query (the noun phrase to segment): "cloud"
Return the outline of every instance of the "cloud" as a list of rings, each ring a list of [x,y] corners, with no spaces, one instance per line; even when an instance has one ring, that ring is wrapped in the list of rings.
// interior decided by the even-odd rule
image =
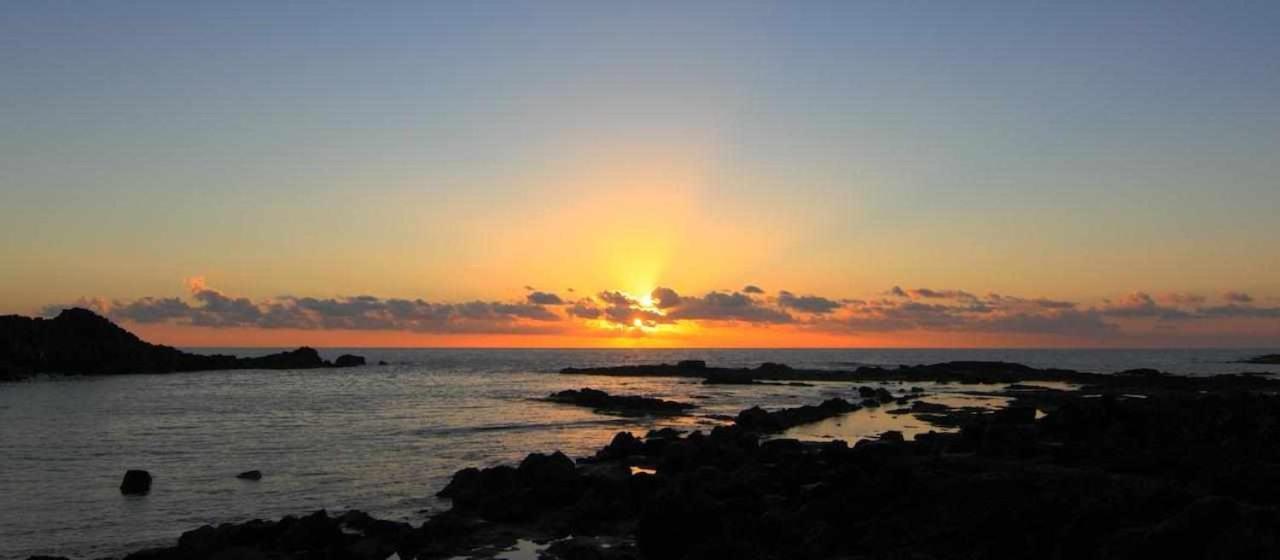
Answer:
[[[697,320],[776,324],[793,322],[793,317],[781,309],[770,307],[742,292],[726,292],[712,291],[701,297],[680,296],[680,303],[672,308],[665,314],[667,318],[679,320]]]
[[[1194,314],[1180,308],[1161,304],[1148,294],[1143,292],[1134,292],[1114,302],[1110,301],[1104,302],[1101,312],[1109,316],[1135,318],[1154,318],[1164,320],[1174,320],[1191,318]]]
[[[841,303],[823,297],[810,295],[801,296],[797,296],[788,291],[779,291],[778,304],[782,307],[805,313],[820,314],[824,314],[829,313],[841,307]]]
[[[1227,292],[1213,304],[1196,294],[1174,293],[1156,296],[1140,291],[1089,306],[1070,301],[989,293],[983,296],[965,290],[895,287],[873,298],[857,299],[779,291],[776,298],[744,291],[711,291],[699,296],[682,295],[672,288],[659,286],[645,297],[610,289],[569,302],[554,293],[529,289],[521,300],[442,302],[361,295],[327,298],[283,296],[259,300],[228,294],[209,286],[202,277],[187,280],[187,297],[147,297],[131,300],[82,299],[74,303],[122,321],[145,324],[176,324],[202,327],[323,330],[386,330],[435,333],[536,333],[565,332],[574,327],[612,326],[614,334],[646,335],[656,327],[686,323],[754,324],[762,326],[785,325],[827,333],[920,331],[937,332],[1014,333],[1100,338],[1140,329],[1165,331],[1195,321],[1272,321],[1280,318],[1280,307],[1261,305],[1245,293]],[[68,306],[47,306],[42,312],[49,317]]]
[[[552,293],[537,291],[533,291],[527,295],[526,299],[528,303],[538,305],[563,305],[564,301],[556,294]]]
[[[825,324],[834,328],[862,332],[914,331],[1024,333],[1081,336],[1096,335],[1115,331],[1117,326],[1106,321],[1102,315],[1093,310],[1076,310],[1074,304],[1041,298],[1032,299],[994,294],[982,298],[963,292],[951,291],[949,296],[919,296],[924,299],[940,301],[894,298],[847,303],[847,313],[826,320]]]
[[[548,332],[548,326],[564,318],[543,305],[531,302],[472,301],[457,303],[434,303],[421,300],[382,298],[367,295],[335,298],[323,298],[284,296],[255,302],[247,298],[230,296],[209,287],[202,281],[189,281],[190,299],[146,297],[130,301],[81,300],[72,306],[87,306],[114,319],[144,324],[171,323],[214,328],[241,327],[271,329],[334,330],[387,330],[446,333],[462,332],[478,333]],[[49,315],[67,306],[49,306],[44,312]]]
[[[1223,294],[1223,299],[1229,302],[1236,303],[1251,303],[1255,300],[1253,297],[1246,293],[1234,291],[1228,291]]]
[[[660,287],[653,290],[650,296],[656,307],[660,309],[666,309],[674,307],[681,303],[681,298],[675,290],[663,287]]]
[[[583,298],[574,303],[566,312],[571,316],[589,320],[594,320],[600,318],[602,314],[601,310],[594,301],[588,298]]]
[[[745,286],[742,290],[743,293],[750,294],[761,294],[765,293],[763,289],[755,285],[749,285],[751,284]]]

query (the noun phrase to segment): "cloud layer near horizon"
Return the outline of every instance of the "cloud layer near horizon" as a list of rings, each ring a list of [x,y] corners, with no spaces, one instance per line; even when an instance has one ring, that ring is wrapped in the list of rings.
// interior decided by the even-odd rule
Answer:
[[[780,325],[821,333],[866,334],[913,331],[1035,334],[1083,339],[1115,336],[1125,324],[1140,323],[1166,330],[1191,322],[1234,319],[1280,321],[1280,307],[1262,305],[1251,295],[1231,290],[1215,298],[1186,293],[1158,295],[1137,292],[1088,306],[1075,302],[989,293],[981,296],[964,290],[894,287],[870,299],[843,299],[781,290],[772,295],[753,284],[739,291],[720,290],[690,296],[662,286],[643,296],[611,290],[575,299],[529,288],[525,298],[515,301],[430,302],[420,299],[383,298],[369,295],[328,298],[284,296],[255,301],[210,288],[200,278],[189,281],[189,297],[147,297],[131,300],[83,299],[70,305],[51,305],[42,310],[46,317],[70,306],[87,307],[120,321],[142,324],[176,324],[200,327],[323,330],[374,330],[437,333],[547,334],[568,332],[583,326],[641,335],[684,323],[723,325]]]

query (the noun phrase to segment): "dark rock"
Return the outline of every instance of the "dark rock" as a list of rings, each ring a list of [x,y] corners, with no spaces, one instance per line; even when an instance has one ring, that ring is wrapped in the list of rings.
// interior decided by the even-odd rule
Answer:
[[[378,363],[379,366],[385,366],[389,365],[389,363],[385,361],[381,360]]]
[[[684,360],[679,362],[676,364],[676,368],[693,370],[706,369],[708,364],[703,360]]]
[[[801,425],[819,421],[858,410],[858,406],[838,398],[828,400],[816,406],[809,405],[769,412],[757,407],[742,411],[735,419],[735,425],[749,431],[768,432],[777,432]]]
[[[1255,364],[1280,364],[1280,354],[1267,354],[1246,359],[1241,361],[1240,363]]]
[[[152,475],[148,472],[144,470],[128,470],[124,476],[120,488],[121,493],[127,495],[144,495],[150,492],[152,484]]]
[[[263,475],[259,470],[252,470],[244,472],[237,475],[236,478],[246,480],[251,480],[256,481],[261,479]]]
[[[710,373],[705,376],[703,380],[703,384],[712,385],[754,385],[761,384],[748,374],[738,373]]]
[[[613,395],[603,391],[587,388],[577,390],[568,390],[555,393],[549,396],[547,400],[558,403],[587,407],[600,411],[613,412],[627,415],[642,414],[682,414],[696,407],[696,405],[649,397]]]
[[[904,442],[905,440],[904,434],[900,431],[892,430],[881,433],[878,439],[884,442]]]
[[[334,367],[344,368],[349,367],[357,367],[366,365],[366,359],[361,356],[346,354],[339,356],[334,363]]]

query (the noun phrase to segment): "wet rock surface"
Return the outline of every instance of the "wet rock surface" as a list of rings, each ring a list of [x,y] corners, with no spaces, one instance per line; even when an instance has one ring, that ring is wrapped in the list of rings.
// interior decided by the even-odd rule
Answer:
[[[588,388],[562,391],[550,395],[545,399],[551,402],[586,407],[599,411],[630,415],[656,414],[661,415],[682,414],[694,409],[696,405],[650,397],[626,395],[612,395],[604,391]]]
[[[1235,376],[1179,382],[1160,375],[1134,374],[1115,384],[1090,385],[1077,392],[1024,386],[1010,392],[1008,408],[964,415],[959,432],[922,434],[909,441],[899,432],[885,432],[876,440],[812,443],[770,436],[782,427],[858,407],[838,398],[817,405],[772,411],[748,409],[731,425],[687,433],[665,428],[641,436],[623,431],[593,456],[574,461],[560,452],[530,454],[519,465],[460,470],[440,494],[451,499],[454,507],[417,526],[376,520],[358,512],[207,527],[184,534],[175,547],[139,552],[129,558],[388,558],[448,558],[526,538],[547,544],[541,558],[642,558],[648,560],[895,558],[1280,558],[1280,383]],[[880,403],[876,389],[865,398]],[[932,406],[916,400],[910,408]]]
[[[239,358],[227,355],[204,355],[188,353],[171,347],[147,343],[105,318],[85,309],[66,309],[53,319],[31,318],[14,315],[0,316],[0,381],[15,381],[40,373],[99,375],[245,369],[307,369],[363,365],[363,358],[348,355],[335,364],[324,361],[315,349],[304,347],[292,351],[251,358]]]

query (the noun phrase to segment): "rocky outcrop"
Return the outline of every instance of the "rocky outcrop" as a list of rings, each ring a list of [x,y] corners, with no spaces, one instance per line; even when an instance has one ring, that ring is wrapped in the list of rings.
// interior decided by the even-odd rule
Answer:
[[[204,355],[189,353],[167,346],[150,344],[105,318],[85,309],[67,309],[53,319],[31,318],[13,315],[0,316],[0,380],[17,380],[39,373],[102,375],[133,373],[162,373],[209,370],[246,369],[309,369],[335,366],[322,359],[316,350],[304,347],[292,351],[251,358],[241,358],[225,355]],[[352,356],[341,365],[357,365]]]
[[[561,391],[548,396],[546,400],[557,403],[586,407],[598,411],[615,413],[625,415],[664,415],[683,414],[697,407],[691,404],[650,397],[623,395],[612,395],[604,391],[588,388]]]
[[[251,470],[240,473],[235,477],[239,479],[255,481],[261,480],[263,476],[260,470]]]

